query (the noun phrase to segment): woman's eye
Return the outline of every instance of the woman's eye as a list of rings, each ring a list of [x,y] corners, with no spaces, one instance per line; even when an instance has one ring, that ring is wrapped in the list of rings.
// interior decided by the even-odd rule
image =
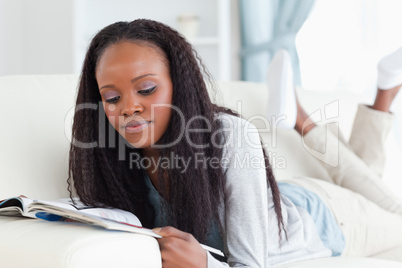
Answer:
[[[120,96],[115,96],[117,97],[110,98],[105,101],[108,103],[116,103],[120,98]]]
[[[156,88],[156,86],[146,89],[138,91],[138,93],[142,94],[143,95],[148,95],[152,93]]]

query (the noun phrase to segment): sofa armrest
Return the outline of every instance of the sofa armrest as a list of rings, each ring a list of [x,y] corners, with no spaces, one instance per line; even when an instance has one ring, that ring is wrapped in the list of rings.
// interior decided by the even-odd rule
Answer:
[[[0,216],[0,235],[1,239],[0,250],[0,267],[39,267],[43,268],[66,267],[70,268],[89,267],[148,267],[152,268],[161,267],[161,258],[158,244],[155,238],[145,235],[114,231],[74,223],[50,222],[20,217],[10,217]]]

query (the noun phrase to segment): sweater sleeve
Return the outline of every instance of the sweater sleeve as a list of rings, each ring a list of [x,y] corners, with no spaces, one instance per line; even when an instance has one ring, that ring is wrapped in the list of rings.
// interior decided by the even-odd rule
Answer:
[[[223,168],[226,178],[225,195],[223,204],[220,214],[220,222],[225,249],[225,253],[227,257],[227,263],[217,261],[208,253],[208,268],[229,267],[268,267],[268,191],[263,153],[259,135],[257,129],[248,122],[240,118],[225,115],[221,117],[225,129],[226,143],[223,156]]]

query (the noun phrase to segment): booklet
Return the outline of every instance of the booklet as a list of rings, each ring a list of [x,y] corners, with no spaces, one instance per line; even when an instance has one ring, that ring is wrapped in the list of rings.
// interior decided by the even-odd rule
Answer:
[[[69,198],[62,199],[55,201],[48,201],[31,199],[24,196],[18,196],[0,201],[0,216],[20,216],[51,221],[72,221],[101,227],[106,229],[130,232],[148,235],[157,238],[162,238],[150,229],[142,227],[141,223],[137,217],[130,212],[114,208],[97,208],[84,205],[78,198],[74,198],[74,202]],[[220,250],[201,244],[202,247],[212,253],[222,256],[225,256]]]
[[[149,235],[157,238],[161,238],[161,236],[146,228],[143,228],[139,220],[134,214],[120,209],[110,208],[98,208],[90,207],[85,205],[77,199],[72,200],[68,198],[55,201],[47,201],[31,199],[29,198],[20,196],[7,199],[0,201],[0,216],[21,216],[46,220],[49,221],[74,221],[91,225],[102,227],[106,229],[124,231]]]

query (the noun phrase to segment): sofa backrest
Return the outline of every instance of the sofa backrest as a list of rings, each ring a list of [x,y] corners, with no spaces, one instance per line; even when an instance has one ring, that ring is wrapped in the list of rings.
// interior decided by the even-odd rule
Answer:
[[[78,75],[29,75],[27,76],[12,76],[0,77],[0,91],[3,97],[3,102],[0,106],[0,199],[23,194],[34,198],[55,199],[68,196],[67,185],[66,181],[68,176],[68,154],[70,143],[73,112],[77,89]],[[268,96],[267,89],[264,84],[245,82],[223,82],[216,85],[218,94],[210,93],[215,102],[238,111],[247,119],[259,128],[264,143],[270,157],[274,171],[278,179],[294,176],[309,176],[329,180],[328,174],[319,164],[317,159],[307,153],[300,137],[294,130],[280,130],[274,131],[266,122],[265,115]],[[338,106],[340,127],[347,136],[353,119],[357,101],[362,97],[347,93],[320,93],[307,91],[299,89],[298,94],[301,101],[309,113],[336,101]],[[401,155],[393,139],[388,147],[393,149],[391,161],[397,161]]]
[[[217,97],[215,101],[219,104],[231,108],[236,111],[258,128],[267,153],[270,159],[275,176],[279,180],[290,177],[299,176],[306,176],[324,179],[330,181],[329,175],[317,162],[318,160],[308,153],[303,146],[303,142],[299,134],[293,129],[281,129],[277,128],[271,123],[267,117],[268,89],[266,84],[240,81],[233,81],[229,82],[221,82],[217,85],[218,91]],[[306,92],[302,91],[303,99],[309,106],[315,107],[311,104],[324,103],[330,103],[335,96],[323,97],[323,94],[307,94],[305,99]]]
[[[1,127],[0,142],[0,199],[23,194],[30,197],[52,199],[68,196],[66,183],[69,145],[68,133],[65,129],[65,119],[74,104],[77,82],[77,76],[71,75],[33,75],[29,76],[8,76],[0,78],[0,91],[5,99],[0,108],[0,123]]]

